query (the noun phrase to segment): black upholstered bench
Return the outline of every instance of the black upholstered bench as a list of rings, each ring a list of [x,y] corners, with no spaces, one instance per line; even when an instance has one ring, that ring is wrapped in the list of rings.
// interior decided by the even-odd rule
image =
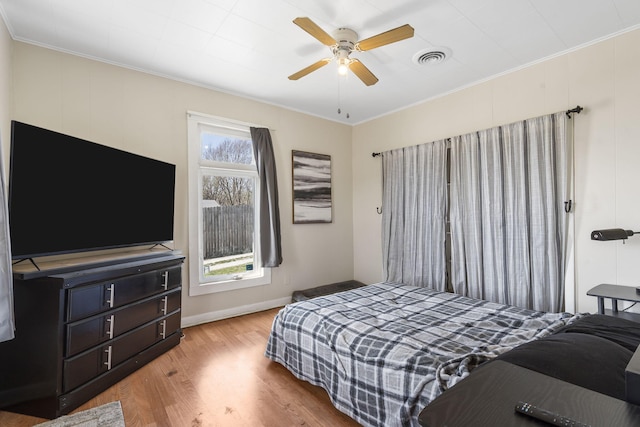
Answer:
[[[292,302],[296,302],[306,300],[312,298],[331,294],[365,286],[365,284],[354,280],[339,282],[303,290],[294,291],[292,295]]]

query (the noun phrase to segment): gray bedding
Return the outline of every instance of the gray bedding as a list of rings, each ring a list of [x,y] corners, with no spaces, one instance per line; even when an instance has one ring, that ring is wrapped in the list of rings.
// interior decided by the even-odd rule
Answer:
[[[523,309],[426,289],[396,284],[381,283],[291,304],[281,310],[275,317],[265,354],[268,358],[283,365],[298,378],[322,387],[327,391],[335,407],[365,426],[418,426],[418,413],[431,401],[448,388],[467,376],[473,368],[521,344],[549,335],[578,317],[567,313],[547,313]]]

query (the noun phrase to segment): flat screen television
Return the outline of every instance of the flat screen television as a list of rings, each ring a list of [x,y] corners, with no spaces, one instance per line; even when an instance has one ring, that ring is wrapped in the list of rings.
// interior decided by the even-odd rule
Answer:
[[[26,259],[41,256],[144,245],[162,244],[173,240],[175,181],[175,165],[156,160],[13,120],[12,122],[8,204],[12,259]]]

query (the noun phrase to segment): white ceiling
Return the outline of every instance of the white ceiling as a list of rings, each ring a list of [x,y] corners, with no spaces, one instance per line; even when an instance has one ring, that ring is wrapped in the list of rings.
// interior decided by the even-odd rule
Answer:
[[[640,0],[218,0],[0,0],[0,11],[14,39],[274,104],[340,122],[357,124],[541,60],[640,26]],[[296,81],[287,80],[289,75],[331,54],[328,48],[291,22],[295,17],[308,17],[330,34],[338,27],[352,28],[363,39],[405,24],[410,24],[416,30],[413,38],[352,55],[362,61],[381,81],[367,88],[354,74],[339,78],[334,62]],[[416,53],[433,48],[448,50],[451,54],[446,61],[435,65],[418,65],[411,60]]]

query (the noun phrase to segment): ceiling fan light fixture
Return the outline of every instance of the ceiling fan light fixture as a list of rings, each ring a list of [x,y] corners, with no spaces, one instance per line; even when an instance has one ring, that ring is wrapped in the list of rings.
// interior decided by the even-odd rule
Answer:
[[[349,71],[349,65],[351,65],[351,58],[349,58],[350,50],[341,48],[337,48],[334,52],[336,59],[337,64],[338,62],[338,73],[342,76],[346,76]]]
[[[347,75],[349,68],[350,61],[348,58],[338,59],[338,74],[342,76],[343,76]]]
[[[334,52],[338,66],[338,74],[342,76],[347,75],[351,61],[349,57],[351,50],[339,47],[333,51]]]

